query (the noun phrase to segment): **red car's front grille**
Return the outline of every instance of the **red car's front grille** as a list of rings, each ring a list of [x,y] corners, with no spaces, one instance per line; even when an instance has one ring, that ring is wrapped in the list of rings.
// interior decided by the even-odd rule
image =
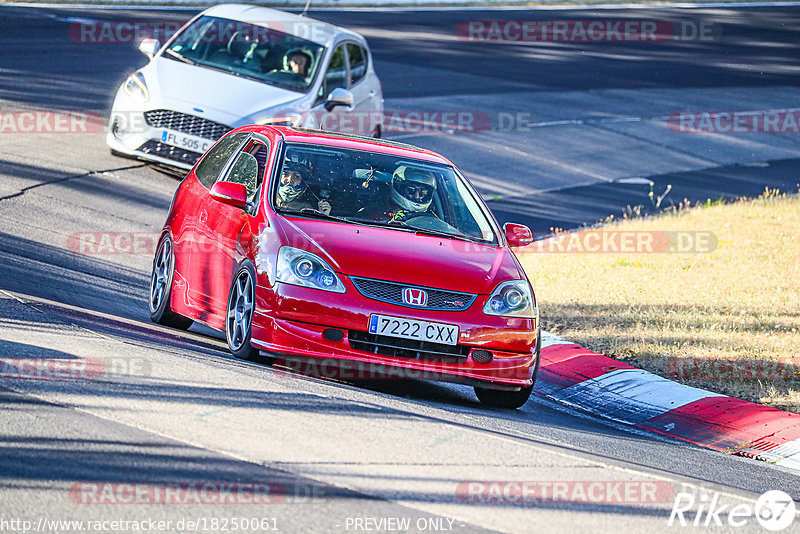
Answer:
[[[349,330],[348,334],[350,346],[354,349],[385,356],[444,361],[463,361],[469,355],[470,347],[459,345],[449,345],[384,336],[356,330]]]
[[[368,298],[407,307],[444,311],[462,311],[468,309],[478,295],[473,294],[440,290],[393,282],[365,278],[351,277],[352,282],[361,294]],[[410,305],[404,302],[402,297],[404,288],[423,289],[427,294],[427,302],[425,306]]]

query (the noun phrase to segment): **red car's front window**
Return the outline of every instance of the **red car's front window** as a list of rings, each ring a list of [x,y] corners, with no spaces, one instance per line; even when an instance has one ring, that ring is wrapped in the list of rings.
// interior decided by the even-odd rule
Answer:
[[[290,143],[286,148],[278,181],[274,180],[271,198],[275,209],[279,211],[331,216],[347,222],[391,226],[408,230],[417,230],[493,244],[498,244],[496,228],[487,215],[487,209],[453,167],[398,156],[344,148]]]

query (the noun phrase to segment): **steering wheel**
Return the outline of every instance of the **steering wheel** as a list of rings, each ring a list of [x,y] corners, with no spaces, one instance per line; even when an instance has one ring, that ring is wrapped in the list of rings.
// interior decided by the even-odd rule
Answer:
[[[274,69],[264,75],[264,78],[279,83],[292,84],[302,86],[306,84],[306,79],[303,75],[289,71]]]

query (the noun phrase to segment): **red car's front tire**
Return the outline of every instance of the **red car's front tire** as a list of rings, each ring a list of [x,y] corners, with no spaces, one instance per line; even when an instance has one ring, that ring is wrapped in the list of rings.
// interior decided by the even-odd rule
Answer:
[[[524,388],[518,391],[509,391],[497,390],[475,386],[474,390],[480,402],[488,406],[502,408],[515,409],[524,405],[528,400],[532,392],[538,373],[541,357],[541,331],[537,332],[535,367],[532,376],[532,385]]]
[[[246,360],[254,360],[260,352],[252,347],[251,343],[253,314],[255,309],[255,283],[256,279],[254,266],[249,261],[245,260],[235,275],[229,291],[225,325],[226,337],[230,351],[235,357]]]
[[[475,391],[476,395],[482,404],[493,407],[513,409],[519,408],[525,404],[529,398],[532,392],[533,386],[529,386],[517,391],[510,391],[496,390],[475,386]]]

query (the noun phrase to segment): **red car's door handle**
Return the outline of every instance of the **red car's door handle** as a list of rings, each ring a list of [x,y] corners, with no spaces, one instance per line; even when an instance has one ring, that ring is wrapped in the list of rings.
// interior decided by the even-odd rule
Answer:
[[[208,215],[207,211],[204,209],[200,211],[199,219],[201,223],[205,223],[207,221]]]

